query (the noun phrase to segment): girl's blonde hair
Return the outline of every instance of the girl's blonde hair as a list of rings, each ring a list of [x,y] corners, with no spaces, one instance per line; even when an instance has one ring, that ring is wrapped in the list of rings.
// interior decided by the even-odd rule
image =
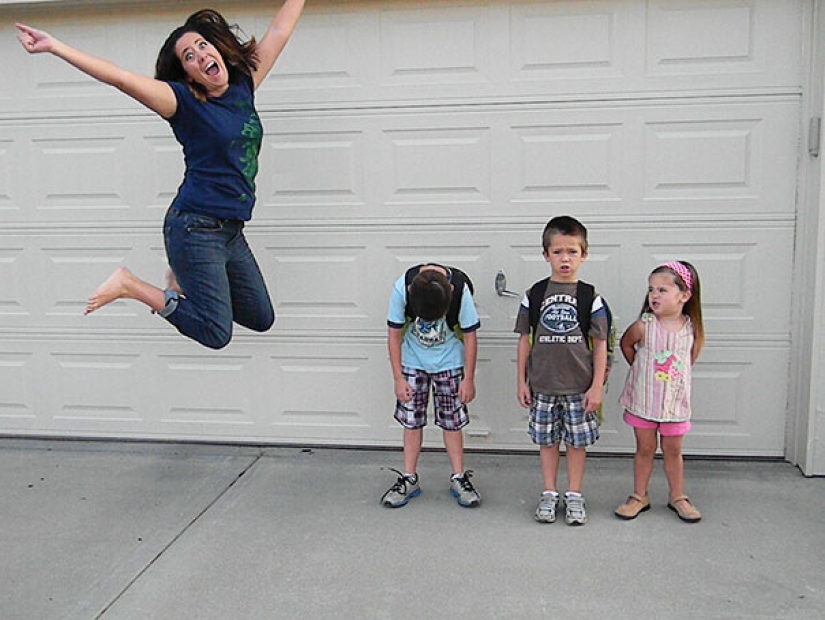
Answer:
[[[694,349],[697,355],[705,343],[705,336],[702,316],[701,297],[701,287],[698,272],[692,264],[686,261],[674,261],[673,266],[669,264],[661,265],[653,270],[650,275],[665,273],[672,275],[675,283],[681,291],[691,293],[690,297],[683,307],[682,313],[691,319],[694,335]],[[649,298],[646,294],[642,309],[641,314],[652,312],[649,303]],[[678,272],[686,268],[689,282]]]

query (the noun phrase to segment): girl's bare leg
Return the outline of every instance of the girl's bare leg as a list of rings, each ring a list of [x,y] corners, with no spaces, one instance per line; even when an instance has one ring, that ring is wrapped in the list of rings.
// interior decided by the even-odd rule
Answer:
[[[664,467],[670,490],[670,497],[678,497],[684,495],[684,474],[682,448],[683,436],[675,436],[671,437],[662,437],[662,448],[664,460]]]
[[[126,267],[120,267],[103,283],[95,290],[88,300],[84,314],[88,314],[118,299],[134,299],[145,304],[155,311],[161,311],[166,305],[165,295],[163,290],[136,277]]]
[[[648,492],[648,488],[654,466],[654,461],[656,452],[658,445],[658,431],[655,429],[646,429],[634,428],[634,432],[636,440],[636,453],[634,457],[634,493],[642,497],[646,496]]]

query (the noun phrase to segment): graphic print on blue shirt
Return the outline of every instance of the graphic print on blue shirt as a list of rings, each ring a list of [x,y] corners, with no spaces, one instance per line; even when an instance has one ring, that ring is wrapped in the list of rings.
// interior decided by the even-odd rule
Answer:
[[[425,321],[420,318],[416,318],[412,323],[410,327],[419,344],[424,347],[432,347],[444,343],[447,335],[447,322],[445,318],[441,318],[434,322]]]
[[[248,114],[249,118],[243,125],[240,138],[232,142],[233,149],[239,144],[241,153],[240,162],[244,165],[242,172],[248,183],[254,190],[259,164],[259,154],[262,142],[263,130],[262,125],[251,100],[237,101],[234,105],[243,113]],[[239,201],[247,200],[246,196],[239,196]]]

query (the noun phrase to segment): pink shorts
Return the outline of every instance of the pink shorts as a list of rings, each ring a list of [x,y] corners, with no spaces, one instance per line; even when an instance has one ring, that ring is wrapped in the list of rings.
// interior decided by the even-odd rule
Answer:
[[[625,411],[623,417],[624,421],[631,427],[646,430],[658,430],[659,434],[666,437],[677,436],[682,436],[688,433],[691,427],[690,421],[678,422],[658,422],[644,419]]]

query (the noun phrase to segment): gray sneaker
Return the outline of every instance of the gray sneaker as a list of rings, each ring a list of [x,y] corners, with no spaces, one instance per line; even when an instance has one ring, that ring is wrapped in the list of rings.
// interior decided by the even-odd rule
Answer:
[[[553,523],[556,519],[556,513],[559,502],[559,497],[558,493],[550,492],[546,492],[542,494],[534,515],[534,519],[538,522],[543,523]]]
[[[405,506],[410,499],[421,494],[421,490],[418,483],[418,475],[407,476],[398,470],[387,468],[400,475],[394,485],[382,496],[381,504],[387,507],[395,508]]]
[[[473,473],[470,469],[459,476],[453,476],[451,479],[450,493],[462,507],[474,507],[480,505],[481,501],[481,497],[474,487],[470,479]]]
[[[583,525],[587,523],[587,518],[584,499],[580,493],[571,492],[567,492],[564,499],[565,507],[565,520],[568,525]]]

